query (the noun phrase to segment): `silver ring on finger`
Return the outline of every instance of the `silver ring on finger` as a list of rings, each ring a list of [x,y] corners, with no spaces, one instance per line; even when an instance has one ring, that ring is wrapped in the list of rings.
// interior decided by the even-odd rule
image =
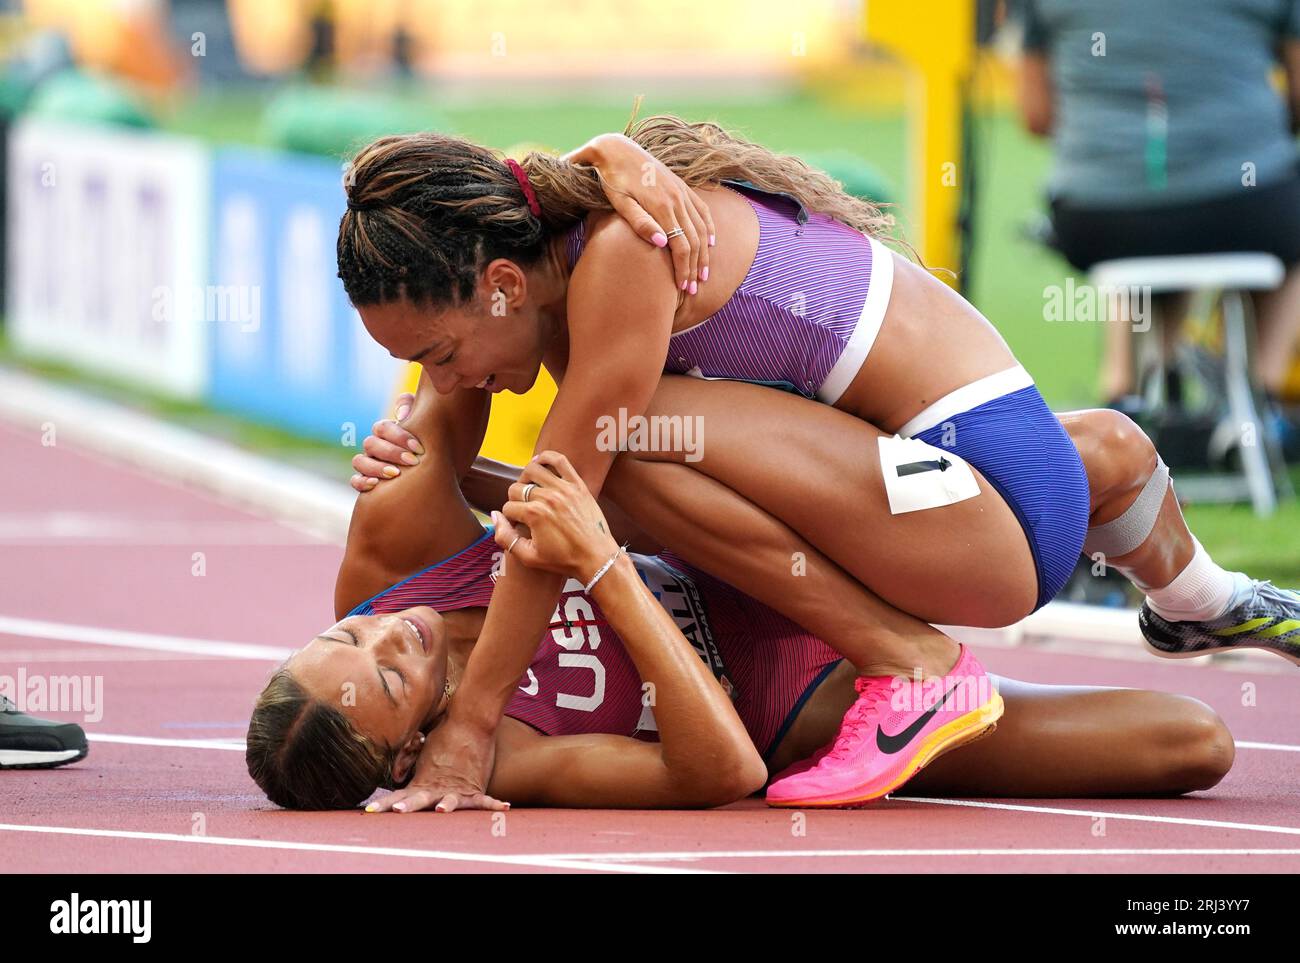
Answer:
[[[511,554],[515,545],[519,540],[522,536],[517,534],[510,544],[507,550],[507,554]]]
[[[531,493],[534,488],[538,487],[538,483],[529,483],[524,486],[521,499],[523,502],[527,502]]]
[[[666,234],[666,239],[669,240],[679,236],[683,236],[685,233],[684,229],[678,227]]]

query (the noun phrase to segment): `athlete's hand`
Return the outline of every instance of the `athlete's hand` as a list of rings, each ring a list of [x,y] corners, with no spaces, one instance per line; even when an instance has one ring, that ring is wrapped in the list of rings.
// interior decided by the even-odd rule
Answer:
[[[445,721],[431,732],[417,762],[413,776],[407,786],[378,799],[366,807],[366,812],[388,812],[407,813],[430,809],[441,813],[470,809],[504,811],[510,809],[509,803],[498,800],[486,793],[486,784],[493,765],[495,744],[494,735],[456,721],[455,715],[449,714]]]
[[[362,452],[355,455],[352,462],[355,472],[351,479],[352,488],[362,493],[372,490],[380,481],[399,476],[402,467],[419,464],[419,456],[424,454],[424,448],[416,437],[400,424],[408,417],[414,402],[414,394],[404,393],[397,398],[395,419],[378,421],[372,427],[372,433],[364,439]]]
[[[564,158],[572,163],[592,165],[599,172],[603,189],[614,210],[628,222],[641,238],[659,247],[668,246],[672,254],[677,285],[682,290],[695,295],[698,283],[708,280],[709,248],[714,243],[715,231],[707,203],[676,174],[627,136],[609,133],[600,135]],[[678,228],[686,232],[669,240],[666,235]]]
[[[500,512],[493,512],[496,543],[526,565],[588,582],[618,548],[602,512],[583,481],[566,457],[554,451],[542,451],[524,469],[519,480],[509,488],[509,500]],[[527,525],[530,534],[524,535],[512,523]],[[531,483],[535,484],[524,502],[524,488]]]

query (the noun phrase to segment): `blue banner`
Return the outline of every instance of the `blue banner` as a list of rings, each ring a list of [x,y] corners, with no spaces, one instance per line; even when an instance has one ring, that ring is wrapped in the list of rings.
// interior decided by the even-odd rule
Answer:
[[[368,433],[370,424],[384,412],[400,373],[400,363],[370,339],[336,275],[336,234],[345,205],[340,166],[330,160],[310,156],[232,148],[216,151],[212,169],[212,271],[205,314],[217,322],[212,327],[210,401],[215,406],[306,435],[352,446]]]

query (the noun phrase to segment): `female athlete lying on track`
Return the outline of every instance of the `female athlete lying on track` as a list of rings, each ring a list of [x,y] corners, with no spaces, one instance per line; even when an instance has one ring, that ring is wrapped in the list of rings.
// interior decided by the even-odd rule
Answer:
[[[1055,417],[993,326],[962,298],[877,239],[888,223],[875,207],[845,195],[827,176],[707,125],[660,117],[643,122],[626,138],[569,161],[531,153],[520,166],[460,139],[430,133],[383,138],[361,151],[348,172],[348,205],[338,240],[340,275],[369,332],[394,355],[421,362],[437,390],[526,391],[544,363],[560,386],[537,446],[565,452],[591,491],[600,495],[616,449],[599,427],[610,418],[627,425],[641,416],[664,371],[777,385],[815,400],[776,415],[777,391],[743,396],[753,436],[677,467],[729,488],[795,531],[885,604],[931,622],[992,626],[1010,624],[1054,597],[1083,549],[1101,556],[1147,591],[1141,626],[1152,645],[1176,657],[1244,643],[1290,652],[1300,634],[1300,597],[1219,568],[1186,530],[1163,463],[1130,421],[1106,411]],[[413,788],[479,799],[492,766],[492,734],[560,592],[560,577],[518,565],[500,579],[458,703],[423,754]],[[799,805],[832,804],[877,796],[897,778],[901,764],[869,738],[890,679],[880,662],[857,660],[859,698],[840,732],[855,747],[774,784],[768,797]],[[608,181],[634,186],[637,172],[655,171],[659,191],[677,175],[706,201],[716,247],[699,245],[699,209],[691,206],[667,233],[685,232],[710,262],[686,295],[674,284],[669,256],[644,242],[609,206],[595,170],[570,162],[585,157],[622,173]],[[654,535],[689,561],[789,615],[784,594],[763,589],[790,561],[758,565],[724,540],[699,540],[692,550],[668,522]],[[930,677],[981,677],[979,663],[948,642],[920,647],[901,661]],[[733,410],[738,386],[718,383],[717,391],[671,413],[712,421]],[[980,735],[996,705],[970,706],[955,741]],[[619,505],[640,527],[653,531],[637,498]],[[924,738],[900,754],[904,771],[924,755]],[[849,440],[824,453],[817,441],[827,431]],[[792,458],[771,457],[772,442],[784,444]],[[650,455],[683,463],[681,451]]]
[[[505,486],[466,478],[484,430],[482,399],[467,391],[443,396],[425,387],[407,424],[428,449],[417,465],[358,499],[337,584],[337,623],[292,657],[261,693],[248,730],[248,770],[274,803],[293,808],[345,808],[409,779],[424,740],[458,699],[467,661],[479,638],[497,574],[528,563],[570,579],[528,669],[515,683],[495,739],[495,765],[486,789],[517,804],[596,807],[702,807],[729,803],[756,791],[768,777],[830,743],[855,695],[855,668],[821,640],[778,613],[669,554],[616,554],[616,538],[629,537],[649,552],[655,548],[612,513],[613,531],[566,459],[546,453],[528,467],[546,482],[545,493],[504,505],[507,517],[528,518],[532,537],[521,538],[508,520],[489,538],[462,496],[461,485],[489,512],[506,502]],[[1214,786],[1233,763],[1233,739],[1215,713],[1194,699],[1154,692],[1035,685],[999,679],[1008,712],[988,739],[934,761],[909,784],[918,793],[989,796],[1070,796],[1180,793]],[[679,501],[712,513],[729,541],[807,552],[807,573],[780,588],[798,596],[793,605],[835,631],[921,642],[941,634],[916,620],[899,616],[865,632],[881,616],[879,601],[774,519],[700,474],[623,455],[613,464],[606,491],[639,499],[652,517],[674,520]],[[665,378],[649,411],[669,410],[716,389],[689,379]],[[418,809],[420,801],[395,794],[378,799],[377,808]],[[879,726],[892,737],[900,721],[885,713]],[[470,798],[450,804],[497,806],[492,800]],[[912,698],[912,686],[902,685],[894,697]],[[722,423],[714,443],[728,444]]]

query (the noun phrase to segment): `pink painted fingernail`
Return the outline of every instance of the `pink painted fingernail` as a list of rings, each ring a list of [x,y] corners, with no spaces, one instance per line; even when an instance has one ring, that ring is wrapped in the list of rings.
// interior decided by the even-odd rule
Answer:
[[[411,438],[408,442],[408,448],[418,455],[423,455],[425,451],[421,443],[416,438]]]
[[[400,422],[404,420],[410,413],[410,405],[404,405],[399,407],[396,413],[396,420]]]
[[[405,803],[396,803],[393,807],[394,810],[400,812],[405,812],[406,808]]]
[[[657,232],[652,235],[651,241],[654,245],[661,248],[667,246],[667,236],[662,232]]]
[[[700,280],[703,282],[707,282],[709,274],[709,270],[708,266],[704,266],[706,267],[701,268],[701,273]]]
[[[697,284],[695,281],[691,281],[689,285],[689,292],[692,296],[697,293]]]
[[[400,469],[392,465],[388,465],[383,468],[383,474],[388,478],[392,478],[397,477],[400,473]]]
[[[688,287],[689,281],[687,280],[683,280],[681,286],[681,290],[685,291]]]
[[[419,461],[417,457],[412,452],[403,452],[401,456],[402,463],[412,466],[418,465]]]
[[[716,246],[716,236],[710,233],[709,238],[709,246]]]

